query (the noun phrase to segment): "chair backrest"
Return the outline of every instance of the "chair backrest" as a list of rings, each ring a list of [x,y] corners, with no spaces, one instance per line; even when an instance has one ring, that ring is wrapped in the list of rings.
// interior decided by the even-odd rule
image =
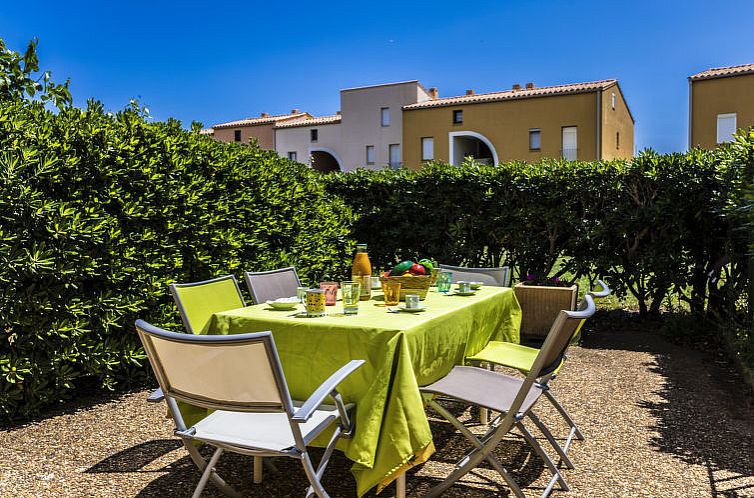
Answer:
[[[554,321],[542,347],[539,352],[540,356],[545,349],[545,345],[550,341],[554,344],[544,357],[543,365],[540,372],[540,377],[548,374],[556,370],[563,360],[564,355],[570,344],[573,338],[581,328],[587,319],[595,313],[596,309],[592,295],[586,294],[577,311],[561,310]]]
[[[609,296],[611,294],[611,290],[607,284],[598,278],[597,282],[597,286],[602,290],[598,291],[592,290],[588,293],[595,299],[602,298]]]
[[[195,335],[170,332],[138,319],[136,328],[161,388],[166,396],[198,406],[211,409],[247,412],[285,412],[292,415],[292,403],[271,332],[265,332],[229,335]]]
[[[244,272],[245,279],[254,303],[259,304],[272,300],[280,298],[297,296],[297,289],[301,284],[294,266],[285,268],[262,272]]]
[[[478,281],[490,286],[495,286],[506,287],[510,286],[510,268],[506,266],[490,268],[469,268],[440,264],[439,268],[443,270],[448,270],[453,272],[452,282],[463,281]]]
[[[232,274],[222,277],[194,283],[170,284],[170,291],[175,301],[187,332],[194,334],[201,333],[209,320],[214,313],[244,307],[245,303],[236,279]]]

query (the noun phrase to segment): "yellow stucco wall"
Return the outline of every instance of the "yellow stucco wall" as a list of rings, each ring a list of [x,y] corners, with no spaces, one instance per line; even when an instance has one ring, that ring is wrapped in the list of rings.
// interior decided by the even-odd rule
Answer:
[[[699,146],[705,148],[714,148],[717,144],[717,114],[737,113],[737,125],[739,129],[754,125],[754,74],[747,74],[738,76],[693,81],[691,85],[691,146]]]
[[[407,168],[417,169],[421,167],[421,137],[434,137],[434,160],[449,162],[449,133],[455,131],[471,131],[484,135],[494,145],[500,162],[515,160],[535,161],[543,157],[561,157],[562,126],[578,126],[578,160],[594,160],[597,156],[597,91],[579,94],[563,95],[453,106],[407,110],[403,111],[403,161]],[[534,128],[541,129],[541,151],[529,151],[529,130]],[[452,112],[458,109],[463,109],[464,123],[452,124]]]
[[[634,147],[634,124],[622,93],[617,84],[603,91],[602,104],[602,159],[608,160],[617,159],[629,159],[633,157]],[[612,97],[615,93],[615,109],[612,105]],[[619,140],[617,140],[616,134],[619,134]]]
[[[234,142],[234,130],[241,130],[241,144],[249,144],[249,138],[253,137],[257,139],[260,147],[264,149],[274,150],[274,143],[273,141],[274,133],[273,129],[274,123],[249,126],[241,126],[229,128],[214,129],[214,139],[226,142]]]

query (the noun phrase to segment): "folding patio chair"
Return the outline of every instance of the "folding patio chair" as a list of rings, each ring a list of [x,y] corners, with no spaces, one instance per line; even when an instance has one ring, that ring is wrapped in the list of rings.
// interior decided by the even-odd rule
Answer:
[[[428,404],[454,426],[470,441],[474,448],[459,461],[451,474],[427,493],[427,497],[438,497],[463,476],[486,460],[499,472],[516,497],[525,498],[522,490],[493,451],[515,426],[520,431],[527,442],[543,460],[553,476],[541,496],[547,497],[557,481],[563,490],[568,490],[568,486],[553,461],[523,424],[523,419],[532,413],[532,408],[543,393],[543,388],[536,380],[557,369],[570,340],[574,333],[588,317],[593,315],[595,308],[592,296],[586,295],[579,311],[560,311],[526,378],[522,379],[476,367],[457,366],[445,377],[428,386],[421,388],[422,392],[433,395]],[[490,424],[486,433],[478,438],[451,413],[435,400],[437,395],[502,413]]]
[[[466,358],[466,361],[484,363],[491,365],[495,364],[511,368],[519,371],[525,375],[529,373],[540,350],[535,348],[513,343],[498,341],[490,341],[480,352]],[[570,431],[565,443],[562,447],[557,443],[550,433],[536,417],[533,420],[560,455],[567,467],[573,468],[573,464],[567,456],[568,449],[574,437],[580,440],[585,439],[583,434],[565,408],[555,397],[551,390],[549,382],[556,378],[566,359],[565,351],[560,364],[552,371],[543,375],[538,381],[542,388],[545,396],[569,426]],[[611,290],[603,280],[596,280],[600,291],[591,291],[587,294],[594,299],[607,297],[611,294]],[[581,325],[574,331],[572,339],[576,337],[581,329]],[[568,341],[566,348],[571,344],[572,340]],[[481,423],[486,423],[487,419],[483,419]]]
[[[301,286],[300,280],[294,266],[290,267],[261,272],[244,272],[246,282],[254,303],[259,304],[272,300],[280,298],[297,296],[297,287]]]
[[[215,467],[223,452],[228,451],[257,457],[280,456],[300,459],[310,485],[305,496],[329,497],[320,482],[339,437],[351,437],[354,428],[348,413],[354,405],[345,405],[337,389],[339,384],[363,364],[364,360],[353,360],[334,373],[303,403],[292,402],[271,332],[250,333],[224,336],[182,334],[163,330],[138,319],[136,328],[176,424],[175,434],[180,437],[195,464],[203,472],[192,497],[198,498],[210,479],[225,493],[232,496],[239,496],[217,473]],[[307,448],[308,443],[333,424],[337,424],[316,470]],[[191,427],[186,426],[177,405],[177,400],[215,411]],[[216,448],[208,463],[202,456],[195,445],[198,440]],[[332,398],[334,405],[323,404],[328,397]]]
[[[236,279],[232,274],[208,280],[194,283],[170,284],[169,288],[177,306],[182,320],[187,331],[191,334],[200,334],[214,313],[244,307],[245,303]]]
[[[491,286],[510,287],[510,268],[506,266],[489,268],[470,268],[440,264],[438,265],[441,270],[447,270],[453,272],[452,282],[465,281],[478,281]]]

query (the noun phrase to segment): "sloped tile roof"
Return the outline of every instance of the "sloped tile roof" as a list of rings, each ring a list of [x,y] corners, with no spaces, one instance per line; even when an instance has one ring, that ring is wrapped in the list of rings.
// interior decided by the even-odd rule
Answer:
[[[250,126],[274,123],[287,120],[312,117],[309,113],[303,112],[299,112],[301,113],[257,117],[217,124],[212,127],[215,129],[219,129],[243,126]]]
[[[275,129],[286,128],[313,126],[318,125],[337,124],[341,123],[342,115],[333,115],[331,116],[324,116],[280,122],[275,125]]]
[[[713,68],[690,76],[689,79],[693,81],[699,80],[733,76],[745,74],[754,73],[754,64],[744,64],[746,65],[741,65],[717,68]]]
[[[522,88],[518,90],[511,90],[489,93],[468,95],[435,99],[404,106],[403,109],[407,110],[477,103],[492,102],[506,100],[540,97],[556,95],[582,93],[606,89],[616,84],[617,80],[613,79],[572,84],[536,88],[530,89]]]

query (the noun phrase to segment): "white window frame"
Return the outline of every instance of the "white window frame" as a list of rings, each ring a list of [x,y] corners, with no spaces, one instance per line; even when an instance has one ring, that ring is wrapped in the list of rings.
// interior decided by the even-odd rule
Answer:
[[[422,161],[430,161],[434,160],[434,141],[433,137],[421,137],[421,147]]]
[[[612,110],[615,110],[616,106],[616,93],[613,92],[611,95],[611,102]]]
[[[366,163],[367,165],[371,165],[375,164],[375,146],[373,145],[366,145],[365,150],[365,157]]]
[[[567,160],[572,161],[578,160],[578,126],[564,126],[561,130],[561,152],[563,159]],[[570,147],[566,149],[564,139],[567,131],[573,130],[574,132],[576,147]]]
[[[533,128],[529,130],[529,150],[534,151],[541,151],[541,129]],[[537,136],[537,147],[533,147],[532,140],[533,136]]]
[[[295,151],[289,151],[287,154],[289,160],[293,161],[297,161],[297,152]]]
[[[726,113],[722,114],[717,114],[716,121],[717,125],[716,130],[717,144],[721,144],[732,140],[737,130],[737,113]],[[721,121],[723,123],[732,123],[732,127],[728,124],[728,126],[721,128]]]
[[[400,144],[388,144],[388,163],[391,169],[399,169],[401,166],[400,154],[401,156]],[[397,147],[399,159],[396,164],[392,159],[392,150]]]
[[[390,108],[388,107],[381,107],[380,110],[381,122],[381,126],[384,127],[389,127],[390,125]]]

